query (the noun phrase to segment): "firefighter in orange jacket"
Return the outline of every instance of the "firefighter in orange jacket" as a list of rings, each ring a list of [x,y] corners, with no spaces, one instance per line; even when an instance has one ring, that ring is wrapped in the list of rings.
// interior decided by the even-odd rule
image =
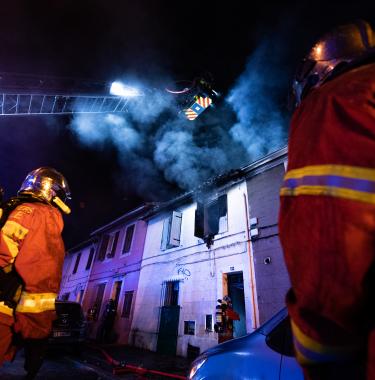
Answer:
[[[375,245],[375,33],[367,22],[359,20],[352,23],[339,26],[318,40],[307,57],[303,61],[294,82],[294,91],[297,107],[292,117],[288,151],[288,168],[281,190],[281,203],[279,223],[281,241],[292,287],[287,296],[287,305],[291,320],[297,359],[303,367],[306,379],[365,379],[367,365],[367,379],[375,379],[374,279]]]
[[[69,188],[65,179],[62,174],[52,168],[42,167],[28,174],[18,193],[18,197],[11,199],[10,203],[18,201],[18,206],[11,211],[0,233],[0,269],[2,277],[5,281],[0,282],[0,365],[6,360],[10,360],[15,356],[17,341],[21,342],[25,349],[25,369],[28,373],[27,378],[34,378],[42,363],[48,336],[51,330],[52,322],[55,318],[55,301],[59,288],[65,251],[61,234],[63,227],[63,221],[61,212],[70,213],[69,207],[64,203],[70,195]]]

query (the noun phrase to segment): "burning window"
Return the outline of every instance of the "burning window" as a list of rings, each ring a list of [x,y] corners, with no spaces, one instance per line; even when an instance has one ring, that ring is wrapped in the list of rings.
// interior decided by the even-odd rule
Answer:
[[[227,211],[227,195],[225,194],[220,196],[214,200],[210,200],[203,202],[197,202],[197,208],[195,212],[195,229],[194,234],[195,236],[203,239],[208,245],[215,235],[226,232],[228,230]]]
[[[182,213],[177,211],[173,211],[171,215],[167,218],[164,221],[162,237],[161,246],[161,250],[165,250],[171,248],[180,246],[181,227],[182,217]]]

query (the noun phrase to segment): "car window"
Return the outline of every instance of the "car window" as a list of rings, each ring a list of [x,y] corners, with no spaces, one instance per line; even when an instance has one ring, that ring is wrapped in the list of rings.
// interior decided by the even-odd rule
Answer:
[[[258,332],[266,336],[284,319],[287,317],[288,313],[286,307],[282,309],[270,319],[261,326],[258,330]]]
[[[80,304],[70,303],[56,303],[55,306],[57,315],[66,314],[68,314],[71,318],[76,319],[81,319],[83,316],[81,306]]]
[[[288,356],[294,356],[293,340],[289,316],[284,319],[267,335],[266,340],[267,345],[272,349],[277,352],[283,355]]]

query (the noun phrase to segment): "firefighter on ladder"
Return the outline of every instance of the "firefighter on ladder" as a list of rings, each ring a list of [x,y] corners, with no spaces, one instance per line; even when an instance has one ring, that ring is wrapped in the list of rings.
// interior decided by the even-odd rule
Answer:
[[[8,204],[18,204],[10,213],[0,233],[0,366],[6,360],[12,360],[18,347],[22,345],[25,350],[25,368],[27,372],[26,379],[33,379],[42,364],[47,342],[47,338],[51,332],[52,322],[55,318],[55,301],[59,288],[65,251],[61,234],[63,227],[63,222],[61,211],[68,214],[70,210],[65,203],[70,194],[66,179],[54,169],[44,167],[35,170],[28,174],[19,191],[18,196],[10,200]]]
[[[291,320],[297,359],[302,366],[307,379],[365,379],[375,379],[375,330],[374,326],[375,242],[375,33],[367,22],[359,20],[354,22],[339,26],[318,40],[300,66],[294,82],[295,110],[291,123],[288,154],[288,168],[281,190],[281,203],[279,223],[280,237],[292,286],[287,295],[287,305]]]

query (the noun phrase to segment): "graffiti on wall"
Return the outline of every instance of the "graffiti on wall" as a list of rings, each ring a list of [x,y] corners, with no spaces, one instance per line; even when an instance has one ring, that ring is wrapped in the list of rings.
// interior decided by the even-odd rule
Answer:
[[[188,280],[191,275],[191,273],[189,269],[183,267],[180,267],[179,269],[178,267],[177,274],[185,277],[183,278],[186,280]]]

